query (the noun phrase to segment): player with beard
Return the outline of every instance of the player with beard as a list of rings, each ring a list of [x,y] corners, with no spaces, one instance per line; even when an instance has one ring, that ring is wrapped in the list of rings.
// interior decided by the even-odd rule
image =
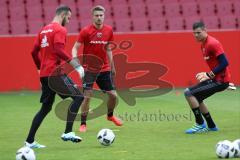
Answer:
[[[65,132],[62,134],[61,138],[65,141],[80,142],[81,138],[77,136],[72,132],[73,122],[74,121],[80,106],[84,98],[79,89],[75,87],[75,85],[71,79],[65,74],[61,65],[66,62],[70,64],[79,73],[81,78],[84,76],[84,71],[83,67],[64,50],[66,42],[67,31],[64,25],[68,24],[71,16],[71,9],[67,6],[59,6],[56,10],[56,14],[52,22],[42,28],[38,34],[35,44],[31,53],[36,66],[39,71],[40,69],[40,80],[42,88],[42,94],[40,100],[42,105],[40,109],[33,119],[31,127],[27,138],[25,142],[25,146],[32,148],[44,148],[45,146],[38,143],[34,140],[36,133],[42,122],[46,116],[51,110],[55,99],[55,95],[57,94],[63,99],[69,97],[73,100],[68,109]],[[59,93],[52,89],[50,82],[50,79],[54,79],[53,84],[54,85],[62,89],[65,92]]]

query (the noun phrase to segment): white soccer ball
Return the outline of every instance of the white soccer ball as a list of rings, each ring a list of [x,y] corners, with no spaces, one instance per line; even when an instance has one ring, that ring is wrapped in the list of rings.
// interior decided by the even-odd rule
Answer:
[[[36,157],[34,152],[31,148],[27,147],[23,147],[19,149],[16,153],[16,160],[36,160]]]
[[[239,158],[240,156],[240,139],[238,139],[232,142],[232,143],[234,147],[235,151],[234,156],[235,158]]]
[[[115,135],[112,130],[108,129],[102,129],[98,132],[97,137],[97,139],[100,143],[101,144],[105,146],[109,146],[110,145],[114,142],[115,138]]]
[[[232,142],[231,142],[227,140],[223,140],[225,141],[221,141],[216,144],[216,155],[220,158],[233,158],[234,156],[235,150],[233,145]]]

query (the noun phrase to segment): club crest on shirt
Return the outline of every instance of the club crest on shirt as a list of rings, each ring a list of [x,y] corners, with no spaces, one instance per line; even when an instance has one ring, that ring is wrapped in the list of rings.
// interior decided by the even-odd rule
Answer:
[[[97,38],[101,38],[102,37],[102,33],[100,32],[97,33]]]

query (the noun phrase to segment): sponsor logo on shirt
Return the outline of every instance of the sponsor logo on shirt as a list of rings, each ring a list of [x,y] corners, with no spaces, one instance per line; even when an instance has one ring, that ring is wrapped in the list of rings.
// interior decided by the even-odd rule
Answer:
[[[42,48],[49,46],[49,44],[47,40],[47,36],[46,35],[42,38],[41,45]]]
[[[109,42],[105,41],[93,41],[93,40],[88,43],[93,44],[107,44]]]
[[[41,34],[48,33],[49,32],[53,32],[53,30],[51,29],[46,30],[41,31],[40,35]]]

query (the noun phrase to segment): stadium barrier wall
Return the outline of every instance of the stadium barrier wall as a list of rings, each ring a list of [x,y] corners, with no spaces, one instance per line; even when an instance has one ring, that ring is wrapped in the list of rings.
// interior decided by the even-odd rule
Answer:
[[[191,32],[177,32],[173,33],[155,33],[123,34],[115,34],[115,46],[117,48],[113,50],[114,55],[126,54],[128,63],[144,63],[148,62],[156,64],[160,64],[167,67],[167,71],[161,78],[162,80],[167,81],[175,87],[186,87],[197,82],[195,78],[196,73],[203,71],[209,71],[209,70],[204,61],[200,49],[200,44],[196,42]],[[0,37],[1,55],[1,64],[0,71],[1,75],[0,84],[0,91],[36,90],[40,88],[38,73],[31,57],[30,52],[33,46],[35,37],[31,36],[25,36],[21,37]],[[220,32],[209,32],[209,34],[216,37],[222,43],[230,63],[230,68],[232,76],[232,82],[240,86],[240,31],[222,31]],[[77,35],[68,35],[66,50],[70,53],[72,47],[77,38]],[[116,70],[124,70],[125,66],[121,66]],[[125,88],[124,83],[120,88]]]

